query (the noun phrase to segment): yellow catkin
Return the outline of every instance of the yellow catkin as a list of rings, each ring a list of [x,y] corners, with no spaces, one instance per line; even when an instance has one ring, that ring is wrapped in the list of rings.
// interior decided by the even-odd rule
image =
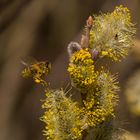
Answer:
[[[76,103],[71,100],[71,99],[66,97],[64,91],[62,90],[48,90],[47,94],[46,92],[46,97],[47,97],[43,105],[42,104],[42,108],[46,110],[44,114],[41,119],[46,125],[45,130],[43,131],[45,135],[47,140],[60,140],[73,139],[73,140],[77,139],[81,137],[83,131],[82,127],[84,123],[83,120],[83,116],[84,116],[81,110],[77,105]]]
[[[99,57],[108,57],[115,61],[119,61],[123,58],[128,55],[128,51],[133,44],[133,36],[135,35],[136,31],[134,27],[134,25],[131,21],[131,17],[130,12],[127,8],[120,5],[119,7],[118,5],[112,13],[102,14],[98,16],[94,16],[93,29],[92,27],[90,31],[90,35],[89,44],[90,48],[92,48],[96,49],[99,53]]]
[[[115,78],[108,72],[104,72],[102,67],[102,71],[95,71],[94,66],[94,62],[91,57],[91,55],[88,49],[81,49],[72,55],[70,59],[70,63],[68,69],[70,76],[74,86],[79,89],[80,89],[81,92],[86,94],[86,98],[87,99],[83,100],[84,108],[83,106],[84,113],[86,117],[87,118],[85,122],[86,126],[94,127],[106,120],[108,116],[114,116],[114,108],[115,104],[117,101],[117,96],[116,92],[118,88],[116,83],[115,82]],[[108,53],[104,51],[104,55],[108,55]]]
[[[89,87],[92,87],[94,85],[95,79],[97,76],[97,74],[94,69],[94,62],[91,57],[91,55],[88,50],[89,49],[82,49],[72,55],[70,59],[70,63],[68,69],[68,71],[70,75],[71,79],[73,83],[77,88],[81,89],[83,93],[92,88]]]

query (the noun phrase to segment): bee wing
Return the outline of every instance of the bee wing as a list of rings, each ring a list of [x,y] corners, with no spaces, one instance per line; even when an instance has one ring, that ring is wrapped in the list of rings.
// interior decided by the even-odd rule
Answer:
[[[29,66],[25,61],[21,59],[20,61],[22,65],[27,66]]]
[[[37,63],[37,60],[33,59],[35,58],[29,57],[27,58],[21,59],[21,63],[25,66],[29,66],[34,64]]]

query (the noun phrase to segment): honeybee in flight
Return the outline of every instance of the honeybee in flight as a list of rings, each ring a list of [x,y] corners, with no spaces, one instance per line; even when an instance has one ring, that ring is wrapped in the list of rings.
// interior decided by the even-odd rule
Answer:
[[[41,61],[41,62],[34,60],[35,61],[30,61],[28,62],[22,61],[22,64],[26,66],[24,70],[22,72],[22,76],[26,78],[30,77],[34,77],[33,78],[36,83],[42,83],[46,82],[41,78],[46,75],[46,77],[49,73],[51,68],[51,63],[47,61]]]

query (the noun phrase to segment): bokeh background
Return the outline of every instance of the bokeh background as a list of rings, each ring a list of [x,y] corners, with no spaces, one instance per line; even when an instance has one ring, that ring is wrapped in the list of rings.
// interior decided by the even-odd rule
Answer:
[[[128,136],[127,140],[140,140],[140,66],[140,1],[138,0],[89,0],[0,0],[0,140],[43,140],[42,131],[44,124],[39,119],[43,112],[41,109],[41,101],[44,97],[43,89],[39,86],[33,83],[31,79],[26,80],[21,77],[21,73],[23,66],[20,61],[25,58],[32,57],[40,61],[47,60],[52,63],[52,71],[46,80],[50,82],[52,88],[56,88],[65,87],[65,86],[69,79],[67,71],[68,59],[67,46],[70,41],[79,41],[87,17],[92,14],[98,14],[101,12],[112,12],[116,5],[124,4],[123,5],[129,8],[132,14],[132,19],[135,24],[136,22],[137,31],[136,40],[133,41],[135,45],[132,49],[129,56],[119,64],[112,65],[112,72],[119,72],[119,80],[121,88],[119,106],[117,110],[118,115],[116,116],[121,123],[121,127],[131,132]]]

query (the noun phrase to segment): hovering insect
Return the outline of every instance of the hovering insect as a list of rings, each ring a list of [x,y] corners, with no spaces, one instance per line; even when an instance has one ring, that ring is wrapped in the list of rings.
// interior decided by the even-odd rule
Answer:
[[[26,66],[24,70],[22,72],[22,76],[26,78],[30,77],[34,77],[33,78],[36,83],[40,83],[45,80],[42,80],[42,77],[46,75],[46,77],[49,73],[51,68],[51,63],[47,61],[42,61],[40,62],[35,60],[33,61],[28,62],[22,61],[22,63],[25,67]]]

